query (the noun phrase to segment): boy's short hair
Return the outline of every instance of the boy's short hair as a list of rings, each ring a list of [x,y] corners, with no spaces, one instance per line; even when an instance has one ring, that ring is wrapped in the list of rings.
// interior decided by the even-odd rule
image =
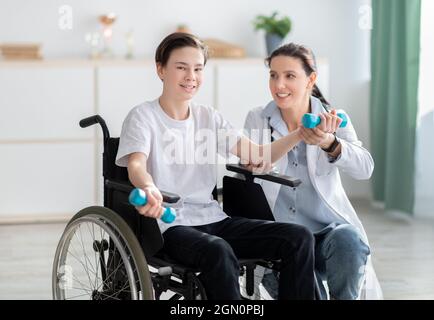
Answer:
[[[155,56],[155,62],[165,66],[170,58],[170,55],[173,50],[185,47],[191,47],[199,49],[202,51],[204,58],[204,65],[206,64],[208,57],[208,51],[207,47],[200,39],[195,36],[191,34],[180,32],[175,32],[165,37],[159,45],[156,51]]]

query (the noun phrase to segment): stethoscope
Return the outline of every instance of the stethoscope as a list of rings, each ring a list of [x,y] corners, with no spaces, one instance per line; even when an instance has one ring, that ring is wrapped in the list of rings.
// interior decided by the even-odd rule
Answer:
[[[274,130],[272,126],[270,124],[271,117],[267,117],[267,121],[270,131],[271,142],[274,142],[275,138],[274,140],[273,134]]]

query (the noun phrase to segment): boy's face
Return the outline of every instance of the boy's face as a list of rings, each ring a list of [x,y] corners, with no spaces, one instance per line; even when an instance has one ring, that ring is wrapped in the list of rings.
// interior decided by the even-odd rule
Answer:
[[[159,76],[163,81],[164,92],[172,97],[176,99],[191,100],[198,90],[202,82],[203,77],[204,57],[201,50],[193,47],[184,47],[173,50],[170,55],[168,62],[164,67],[157,63],[157,71]]]

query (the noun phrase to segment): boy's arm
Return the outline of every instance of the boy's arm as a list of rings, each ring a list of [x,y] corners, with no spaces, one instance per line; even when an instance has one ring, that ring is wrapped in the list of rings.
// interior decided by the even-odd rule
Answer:
[[[274,163],[282,157],[298,143],[301,139],[299,135],[299,129],[296,129],[287,135],[271,143],[267,144],[259,145],[244,136],[240,138],[237,144],[232,148],[231,153],[239,157],[242,164],[249,164]]]
[[[134,186],[138,188],[143,189],[150,186],[155,186],[151,175],[147,171],[147,165],[146,167],[147,158],[145,154],[140,152],[136,152],[129,155],[128,160],[128,175],[131,182]]]
[[[154,183],[151,175],[147,171],[147,165],[146,167],[147,158],[145,154],[140,152],[129,154],[128,159],[128,175],[131,182],[134,186],[143,190],[146,194],[147,200],[147,205],[140,207],[136,207],[139,213],[145,216],[154,218],[158,218],[162,215],[163,211],[162,202],[163,198],[160,192]]]

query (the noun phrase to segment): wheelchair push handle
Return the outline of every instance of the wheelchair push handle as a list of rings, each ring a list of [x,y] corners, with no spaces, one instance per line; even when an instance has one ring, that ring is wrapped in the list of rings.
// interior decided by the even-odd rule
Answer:
[[[102,129],[104,138],[104,141],[107,142],[110,137],[110,134],[106,124],[103,118],[99,115],[94,115],[80,120],[79,124],[81,128],[85,128],[93,125],[99,123]]]
[[[321,119],[318,115],[310,113],[307,113],[303,115],[302,119],[302,123],[305,128],[309,128],[310,129],[314,128],[321,123]],[[343,113],[337,113],[337,116],[342,119],[342,121],[339,127],[343,128],[347,125],[348,121],[348,120],[347,116]]]
[[[147,201],[146,195],[144,191],[138,188],[135,188],[130,192],[129,197],[129,203],[135,206],[142,206],[146,205]],[[161,220],[166,223],[172,223],[176,218],[176,214],[175,210],[169,207],[165,208],[164,207],[164,211],[162,217],[161,215]]]
[[[99,115],[94,115],[80,120],[79,124],[81,128],[85,128],[100,122],[101,119],[102,119]]]

